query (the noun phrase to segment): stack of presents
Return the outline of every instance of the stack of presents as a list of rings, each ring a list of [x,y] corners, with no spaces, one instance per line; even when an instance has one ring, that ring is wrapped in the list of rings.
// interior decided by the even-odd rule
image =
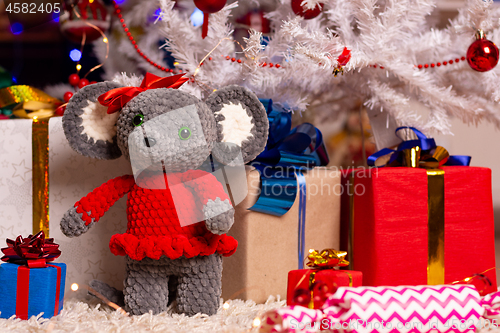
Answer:
[[[497,290],[495,260],[491,169],[469,166],[470,158],[463,156],[450,156],[446,150],[413,128],[397,129],[406,135],[395,149],[383,149],[368,159],[368,166],[343,170],[330,167],[320,132],[308,123],[291,130],[289,118],[285,128],[276,129],[270,116],[270,139],[267,150],[275,150],[282,159],[279,163],[268,164],[259,158],[246,167],[248,196],[236,206],[235,223],[229,232],[239,243],[236,253],[223,261],[222,299],[248,299],[258,303],[266,301],[270,295],[286,296],[288,306],[266,315],[261,331],[298,331],[306,329],[293,324],[311,323],[307,329],[315,330],[313,323],[328,318],[331,323],[344,323],[348,318],[367,319],[360,314],[379,313],[371,318],[377,322],[389,316],[394,321],[397,306],[413,302],[435,308],[434,315],[440,318],[439,329],[451,311],[438,312],[448,306],[456,308],[455,320],[470,319],[475,325],[486,309],[484,304]],[[59,223],[64,213],[79,199],[109,179],[133,172],[123,159],[99,161],[79,155],[70,148],[64,135],[60,117],[41,120],[33,118],[0,121],[0,161],[4,175],[0,179],[0,239],[11,239],[3,252],[9,262],[0,265],[0,290],[11,302],[0,302],[1,317],[8,318],[13,315],[23,318],[43,312],[45,317],[57,314],[72,283],[83,284],[97,278],[121,290],[124,276],[124,259],[110,253],[108,246],[111,235],[126,230],[125,198],[121,199],[87,234],[70,240],[61,233]],[[306,142],[293,151],[279,143],[291,139]],[[418,320],[427,324],[433,315],[422,310]],[[269,115],[276,110],[270,101],[263,101]],[[64,264],[52,263],[56,257]]]

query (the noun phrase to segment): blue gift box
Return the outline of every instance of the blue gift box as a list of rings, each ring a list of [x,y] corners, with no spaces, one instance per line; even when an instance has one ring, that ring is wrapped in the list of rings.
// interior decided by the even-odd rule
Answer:
[[[49,263],[47,267],[43,268],[29,268],[29,283],[27,287],[23,285],[22,281],[26,282],[26,278],[22,279],[18,279],[19,269],[28,269],[27,266],[21,266],[17,264],[9,263],[4,263],[0,265],[0,296],[0,318],[9,318],[14,315],[24,319],[28,319],[32,316],[36,316],[43,312],[42,317],[49,318],[59,313],[63,306],[66,271],[66,265],[63,263]],[[27,306],[28,312],[26,317],[15,311]],[[59,292],[57,294],[58,276],[58,269],[50,266],[56,266],[60,268]],[[26,303],[26,298],[22,299],[23,295],[28,296]],[[56,300],[58,305],[56,310]],[[58,300],[55,299],[58,295]]]

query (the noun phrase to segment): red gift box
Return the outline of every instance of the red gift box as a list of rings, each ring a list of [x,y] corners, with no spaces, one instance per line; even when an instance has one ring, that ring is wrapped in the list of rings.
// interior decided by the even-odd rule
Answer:
[[[497,291],[495,262],[493,210],[490,169],[477,167],[450,166],[441,168],[444,173],[444,236],[429,230],[429,221],[435,215],[434,211],[429,212],[429,207],[436,205],[433,192],[429,186],[427,170],[422,168],[392,167],[355,171],[349,185],[350,191],[344,191],[345,196],[353,195],[351,199],[344,198],[345,203],[350,201],[350,214],[343,214],[343,230],[348,225],[353,227],[349,232],[350,236],[344,230],[342,245],[347,243],[346,236],[351,238],[350,251],[351,269],[363,272],[365,285],[370,286],[393,285],[417,285],[428,284],[429,246],[441,239],[444,243],[444,283],[452,283],[458,281],[475,284],[482,295]]]
[[[288,273],[287,305],[305,305],[311,308],[318,309],[322,306],[328,293],[332,294],[336,291],[337,287],[344,286],[351,286],[356,287],[362,285],[362,273],[358,271],[341,270],[331,269],[302,269],[298,270],[293,270]],[[298,300],[296,296],[303,293],[309,301],[311,298],[313,302],[305,302],[309,304],[302,304]]]

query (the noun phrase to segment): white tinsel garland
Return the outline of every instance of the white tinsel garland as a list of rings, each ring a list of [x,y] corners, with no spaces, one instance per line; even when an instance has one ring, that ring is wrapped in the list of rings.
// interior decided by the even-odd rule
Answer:
[[[331,108],[321,107],[320,119],[337,117],[339,112],[346,111],[361,102],[373,110],[386,111],[401,124],[418,126],[426,131],[449,133],[449,118],[454,115],[465,122],[476,123],[485,120],[500,125],[500,88],[497,77],[499,66],[486,73],[474,72],[464,60],[450,65],[418,70],[416,65],[442,62],[464,57],[477,29],[481,27],[487,34],[487,38],[498,44],[500,40],[500,9],[492,5],[492,0],[468,0],[457,16],[446,29],[438,30],[428,26],[426,19],[436,7],[436,0],[321,0],[324,5],[323,14],[314,19],[305,20],[292,12],[289,0],[263,1],[268,8],[275,8],[266,14],[273,30],[265,44],[261,33],[252,30],[241,47],[231,41],[234,21],[233,13],[241,13],[237,2],[230,2],[222,11],[210,15],[208,35],[204,40],[201,36],[201,27],[194,27],[188,18],[193,8],[191,1],[177,1],[178,7],[173,0],[143,0],[123,10],[127,25],[144,25],[144,32],[139,45],[150,58],[163,66],[162,52],[155,43],[160,36],[165,39],[165,47],[177,61],[177,68],[195,80],[182,88],[202,98],[216,89],[231,84],[239,84],[249,88],[262,98],[271,98],[286,108],[301,111],[312,105],[331,103]],[[150,71],[157,74],[161,73],[137,55],[126,38],[122,38],[110,56],[114,61],[107,64],[106,72],[110,78],[126,66],[129,73]],[[346,46],[351,52],[351,59],[344,68],[344,75],[335,77],[332,72],[338,65],[338,58]],[[153,25],[146,20],[157,7],[161,8],[160,19]],[[259,0],[242,3],[243,8],[258,8]],[[424,106],[430,111],[423,115],[412,108],[416,105]],[[218,45],[211,55],[213,61],[207,61],[200,67],[201,60]],[[303,0],[305,6],[317,5],[317,0]],[[227,56],[241,59],[241,63],[226,60]]]

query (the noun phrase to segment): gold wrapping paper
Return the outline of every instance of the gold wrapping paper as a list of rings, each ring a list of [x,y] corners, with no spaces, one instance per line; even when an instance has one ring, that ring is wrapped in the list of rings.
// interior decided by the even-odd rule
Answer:
[[[427,283],[431,285],[445,284],[444,249],[444,230],[445,226],[444,199],[444,170],[438,169],[427,170],[428,184],[428,254]]]
[[[16,117],[23,118],[41,119],[51,117],[54,113],[55,107],[63,103],[57,99],[54,98],[40,90],[27,85],[16,85],[1,89],[0,90],[0,108],[11,107],[13,108],[13,113]]]
[[[309,277],[309,283],[310,297],[310,301],[308,305],[308,308],[313,309],[314,307],[314,292],[313,287],[316,281],[315,280],[315,276],[317,272],[318,271],[312,271]]]
[[[48,119],[42,120],[34,118],[32,126],[32,177],[33,209],[33,234],[43,230],[45,234],[49,238],[49,191],[48,154],[49,150],[48,143]]]

